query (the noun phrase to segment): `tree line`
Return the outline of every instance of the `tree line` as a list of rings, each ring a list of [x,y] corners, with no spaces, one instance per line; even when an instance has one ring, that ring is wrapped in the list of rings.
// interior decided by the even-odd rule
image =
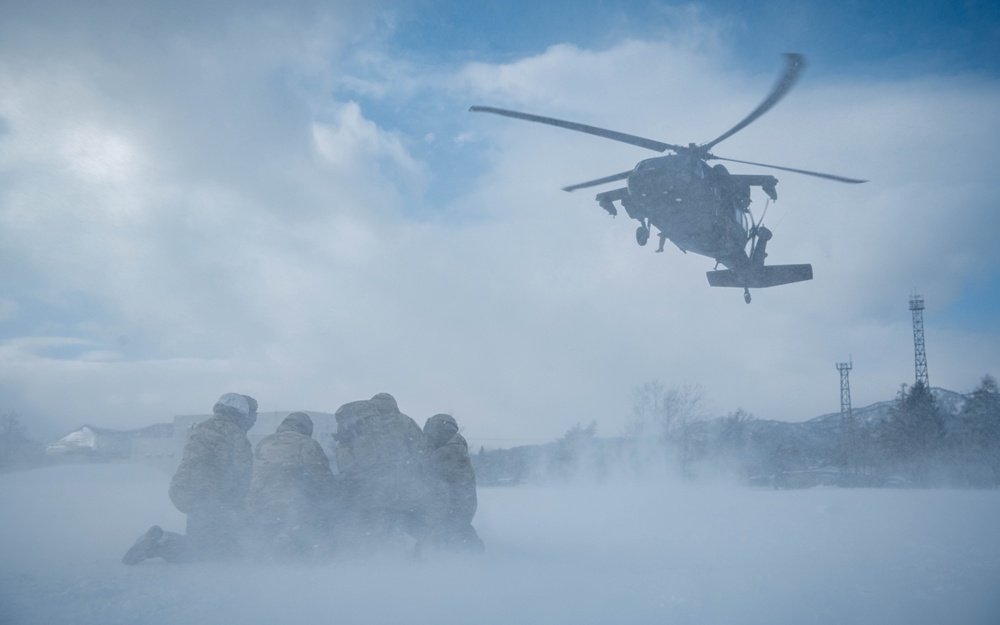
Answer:
[[[848,439],[841,462],[849,470],[864,473],[897,473],[916,486],[948,486],[994,488],[1000,487],[1000,389],[994,376],[985,375],[975,389],[967,395],[957,417],[949,422],[930,389],[920,382],[900,391],[890,413],[889,419],[866,431],[860,430],[853,441]]]
[[[716,418],[706,414],[703,390],[699,386],[669,387],[655,380],[633,388],[629,418],[619,437],[597,437],[597,421],[571,427],[563,437],[549,444],[488,451],[482,448],[473,458],[481,484],[509,484],[583,476],[600,478],[618,472],[670,474],[685,479],[724,478],[760,486],[799,487],[826,484],[848,486],[892,486],[1000,488],[1000,392],[996,379],[987,374],[973,391],[963,396],[958,412],[942,409],[930,388],[920,383],[902,389],[882,417],[852,424],[833,419],[794,423],[758,419],[742,408]]]
[[[654,470],[688,479],[721,477],[761,486],[790,487],[829,483],[841,485],[1000,488],[1000,387],[993,376],[985,375],[973,391],[964,395],[957,414],[942,408],[931,389],[920,383],[900,389],[885,418],[853,424],[789,423],[758,419],[742,408],[715,418],[707,416],[703,389],[697,386],[668,387],[659,381],[649,381],[632,389],[631,412],[619,436],[597,437],[597,421],[572,426],[562,438],[547,444],[496,450],[481,449],[472,456],[478,479],[485,486],[584,476],[598,479],[616,472],[647,473]],[[45,460],[43,446],[25,437],[25,429],[17,413],[0,413],[0,471],[40,466]]]

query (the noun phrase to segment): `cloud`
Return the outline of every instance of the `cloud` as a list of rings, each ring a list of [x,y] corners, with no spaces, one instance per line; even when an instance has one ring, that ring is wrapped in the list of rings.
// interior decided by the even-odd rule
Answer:
[[[410,194],[419,196],[425,184],[425,175],[420,164],[410,155],[397,137],[379,128],[372,121],[365,119],[357,102],[347,102],[338,109],[331,123],[318,123],[313,125],[313,138],[316,148],[328,165],[343,176],[361,179],[367,173],[358,169],[377,167],[379,173],[397,186],[408,187]]]
[[[48,47],[19,34],[0,55],[0,113],[8,130],[0,136],[0,250],[20,271],[0,278],[6,290],[0,316],[17,314],[18,329],[0,336],[0,382],[18,409],[64,428],[77,426],[82,410],[94,424],[131,428],[209,409],[218,394],[232,390],[257,396],[264,410],[333,410],[344,402],[388,390],[418,422],[439,411],[453,412],[471,438],[554,438],[576,423],[598,420],[602,434],[616,434],[628,413],[629,390],[654,377],[668,385],[703,384],[713,411],[743,407],[762,417],[800,418],[838,409],[834,363],[854,354],[855,405],[887,398],[910,374],[908,292],[919,287],[928,299],[928,353],[933,382],[962,389],[996,366],[996,335],[957,330],[948,340],[977,353],[936,350],[933,317],[1000,260],[989,236],[998,226],[991,166],[997,161],[996,81],[976,76],[932,76],[876,82],[809,77],[772,112],[716,149],[721,155],[870,178],[857,188],[783,173],[767,221],[775,231],[770,262],[813,262],[814,282],[758,292],[748,308],[737,291],[707,288],[704,275],[713,261],[669,247],[662,255],[634,245],[635,223],[606,216],[587,192],[563,193],[566,184],[629,169],[652,152],[535,124],[464,112],[474,103],[508,106],[679,143],[709,141],[743,117],[770,89],[782,61],[750,71],[733,67],[716,31],[703,25],[663,39],[628,39],[598,51],[563,44],[512,62],[423,67],[395,57],[379,37],[351,36],[374,27],[374,14],[306,4],[286,9],[211,11],[188,28],[189,9],[172,9],[163,24],[139,11],[140,36],[117,32],[118,16],[87,12],[80,26],[30,13],[1,32],[36,31]],[[33,340],[78,341],[58,352],[31,346]],[[430,199],[439,188],[454,189],[443,202]],[[456,140],[425,143],[427,134]]]

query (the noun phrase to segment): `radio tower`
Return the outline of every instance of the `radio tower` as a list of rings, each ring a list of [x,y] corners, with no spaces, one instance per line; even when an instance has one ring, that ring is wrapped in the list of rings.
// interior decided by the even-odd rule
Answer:
[[[841,434],[845,465],[849,468],[853,467],[854,433],[854,425],[850,394],[849,373],[852,368],[852,362],[846,363],[837,363],[836,367],[840,374],[840,398],[841,420]]]
[[[922,383],[924,387],[929,389],[928,375],[925,348],[923,319],[924,301],[922,296],[914,294],[909,301],[909,307],[912,312],[915,356],[915,383]]]

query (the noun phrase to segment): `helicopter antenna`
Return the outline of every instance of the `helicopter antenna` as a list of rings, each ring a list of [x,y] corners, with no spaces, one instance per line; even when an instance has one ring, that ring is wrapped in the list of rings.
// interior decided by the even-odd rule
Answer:
[[[788,214],[788,213],[787,209],[778,219],[779,220],[773,224],[772,228],[772,232],[778,228]]]

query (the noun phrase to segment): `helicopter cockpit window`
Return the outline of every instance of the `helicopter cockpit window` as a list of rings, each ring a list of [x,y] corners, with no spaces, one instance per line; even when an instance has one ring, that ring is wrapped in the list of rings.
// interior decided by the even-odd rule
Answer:
[[[748,210],[742,209],[737,205],[733,205],[733,217],[736,222],[739,223],[744,230],[748,230],[749,225],[748,220]]]

